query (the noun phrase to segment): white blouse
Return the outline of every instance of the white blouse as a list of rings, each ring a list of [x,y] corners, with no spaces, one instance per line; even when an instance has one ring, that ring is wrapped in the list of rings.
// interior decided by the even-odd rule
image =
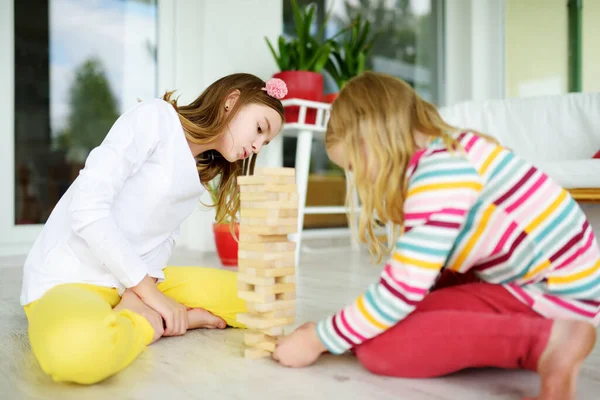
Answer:
[[[21,300],[22,306],[35,301],[51,288],[63,283],[83,283],[117,288],[121,294],[127,288],[137,285],[146,274],[164,280],[163,269],[169,260],[181,224],[193,211],[205,189],[200,182],[195,160],[190,150],[177,114],[171,105],[159,98],[142,102],[126,112],[117,120],[100,146],[91,151],[80,174],[57,204],[32,248],[25,262]]]

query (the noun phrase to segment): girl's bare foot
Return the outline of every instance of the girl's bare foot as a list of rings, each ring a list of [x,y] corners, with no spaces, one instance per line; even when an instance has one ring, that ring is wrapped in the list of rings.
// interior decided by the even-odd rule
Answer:
[[[221,318],[215,315],[204,309],[200,308],[193,308],[188,310],[188,329],[197,329],[201,328],[216,329],[224,329],[226,325],[225,321]]]
[[[527,398],[523,400],[575,400],[577,377],[581,366],[594,347],[596,339],[596,330],[591,324],[582,321],[566,320],[556,320],[553,326],[548,343],[538,362],[538,370],[541,380],[541,394],[537,397]]]

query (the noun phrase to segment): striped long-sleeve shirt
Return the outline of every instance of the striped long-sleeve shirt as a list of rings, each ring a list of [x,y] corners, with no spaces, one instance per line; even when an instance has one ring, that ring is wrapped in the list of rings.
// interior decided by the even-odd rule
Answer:
[[[381,274],[379,281],[373,284],[351,304],[317,324],[318,335],[331,353],[339,354],[380,334],[408,316],[433,287],[444,267],[463,274],[471,269],[483,281],[501,285],[540,314],[550,318],[565,317],[584,319],[597,325],[600,321],[600,253],[597,240],[583,212],[569,194],[542,172],[513,153],[472,133],[463,133],[457,137],[465,151],[447,151],[439,139],[412,158],[407,172],[409,184],[404,206],[405,216],[404,230]]]

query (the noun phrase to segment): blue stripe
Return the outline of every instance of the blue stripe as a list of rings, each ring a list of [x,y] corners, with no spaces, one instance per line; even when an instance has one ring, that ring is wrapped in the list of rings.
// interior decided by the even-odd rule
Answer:
[[[539,243],[549,234],[565,221],[568,214],[572,212],[575,207],[574,201],[570,201],[569,203],[563,210],[559,215],[555,216],[545,229],[537,236],[533,236],[537,243]]]
[[[366,291],[365,296],[366,299],[369,303],[372,308],[390,324],[390,325],[396,323],[394,322],[398,322],[392,317],[383,311],[378,305],[373,296],[372,292],[374,288],[372,285],[370,288],[371,289]],[[381,302],[381,300],[380,296],[376,296],[378,297],[380,302]]]
[[[494,178],[505,168],[506,168],[509,163],[515,158],[514,154],[509,152],[505,156],[502,160],[496,167],[490,175],[490,180]]]
[[[344,344],[346,342],[341,339],[339,339],[335,336],[328,330],[327,325],[328,319],[320,321],[317,325],[317,332],[319,337],[321,341],[328,349],[332,354],[340,354],[344,352],[346,346],[340,345],[339,343],[341,340]]]
[[[446,169],[443,165],[444,169],[436,170],[425,172],[415,175],[411,179],[411,183],[414,184],[419,181],[427,178],[434,177],[449,176],[453,176],[458,177],[462,175],[472,176],[475,171],[474,171],[473,167],[466,168],[450,169]]]
[[[405,236],[410,238],[410,240],[423,240],[427,242],[433,242],[441,244],[447,245],[448,242],[453,242],[455,238],[451,235],[446,236],[442,235],[437,235],[434,233],[424,232],[416,229],[416,227],[409,232],[399,237],[397,244],[397,248],[402,240],[403,241]]]
[[[597,276],[596,278],[589,282],[585,284],[567,289],[562,290],[560,289],[553,289],[549,291],[553,294],[557,294],[566,295],[576,294],[595,288],[600,287],[600,276]]]
[[[396,249],[401,250],[405,249],[408,250],[420,253],[424,253],[430,255],[440,256],[445,257],[448,253],[448,249],[437,249],[426,247],[421,246],[408,243],[405,241],[399,241],[396,246]]]

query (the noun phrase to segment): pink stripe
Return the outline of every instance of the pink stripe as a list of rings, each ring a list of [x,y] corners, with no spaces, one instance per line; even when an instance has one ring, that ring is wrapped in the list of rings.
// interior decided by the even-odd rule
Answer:
[[[594,235],[592,230],[589,227],[589,236],[587,240],[583,246],[579,248],[576,252],[556,267],[556,271],[570,265],[574,260],[578,258],[582,255],[588,250],[589,250],[594,242]]]
[[[566,309],[578,314],[587,316],[588,317],[593,317],[597,314],[582,309],[557,297],[548,295],[544,295],[543,297],[548,300]]]
[[[420,160],[424,153],[425,153],[426,149],[424,149],[419,151],[414,153],[414,154],[411,158],[407,167],[407,169],[409,169],[415,166]]]
[[[445,215],[462,216],[466,215],[466,210],[447,208],[449,209],[443,209],[437,212],[429,211],[431,212],[421,212],[405,213],[405,221],[416,219],[427,219],[433,214],[439,215],[440,214]]]
[[[515,222],[511,222],[510,226],[508,228],[503,235],[497,245],[494,249],[491,254],[491,256],[493,256],[499,253],[504,247],[508,240],[511,236],[517,227],[517,225]]]
[[[515,212],[515,220],[528,221],[532,220],[544,210],[546,206],[543,204],[547,199],[551,198],[554,200],[557,196],[551,196],[557,194],[558,189],[547,181],[545,186],[543,185],[535,194],[528,198],[526,202],[517,210]]]
[[[534,299],[520,287],[518,285],[514,284],[509,284],[507,288],[508,289],[513,292],[515,292],[513,294],[520,298],[524,302],[531,307],[534,303]]]
[[[447,194],[441,191],[436,192],[423,192],[408,197],[405,202],[405,212],[426,212],[437,211],[446,204],[443,203],[448,200]],[[461,190],[452,194],[452,204],[470,204],[474,193]]]
[[[534,185],[530,188],[518,199],[505,210],[510,213],[511,212],[522,205],[534,192],[538,190],[541,186],[547,179],[547,175],[543,175],[533,184]]]
[[[479,137],[475,135],[469,134],[471,137],[468,142],[464,147],[467,152],[468,152],[477,141],[479,138]]]
[[[427,290],[418,287],[410,286],[405,283],[394,276],[394,273],[392,269],[390,263],[384,269],[384,271],[389,278],[393,282],[402,288],[405,292],[410,293],[421,295],[425,295],[427,292]]]
[[[340,319],[342,323],[345,328],[349,332],[354,336],[358,338],[359,338],[360,343],[368,339],[361,335],[352,328],[348,322],[346,318],[344,310],[343,309],[340,313]],[[354,310],[354,308],[351,309]],[[359,320],[361,319],[356,319]]]
[[[485,159],[490,155],[493,149],[486,145],[486,142],[482,141],[478,141],[472,147],[469,152],[470,157],[474,164],[479,166],[483,161]]]

